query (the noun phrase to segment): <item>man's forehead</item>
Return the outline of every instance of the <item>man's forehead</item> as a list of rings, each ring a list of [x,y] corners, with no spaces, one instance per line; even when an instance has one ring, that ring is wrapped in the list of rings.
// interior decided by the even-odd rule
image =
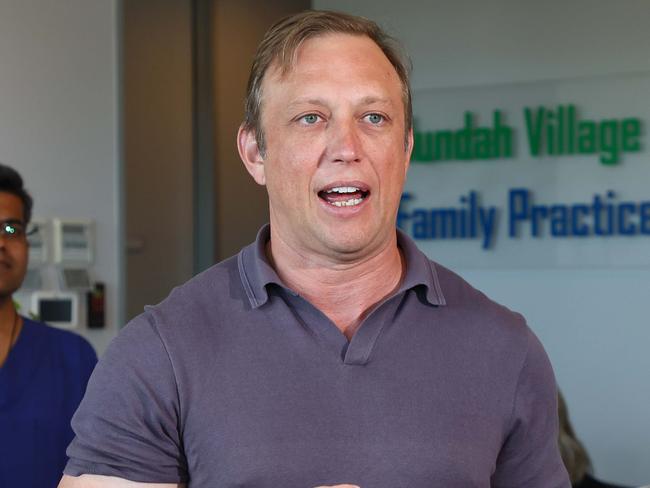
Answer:
[[[263,79],[271,79],[275,81],[284,81],[298,69],[304,68],[305,62],[305,50],[320,51],[326,47],[328,51],[339,51],[343,54],[354,55],[357,51],[360,58],[369,50],[374,50],[394,70],[390,62],[376,42],[364,34],[330,32],[312,36],[304,40],[289,54],[276,56],[270,64]],[[319,67],[326,68],[330,65],[330,61],[311,56],[308,61],[311,67]]]
[[[22,220],[24,216],[23,214],[24,210],[22,200],[16,195],[12,193],[4,191],[0,191],[0,214],[4,219],[11,218]]]
[[[384,100],[395,98],[392,104],[401,103],[403,87],[397,71],[378,45],[367,36],[336,33],[316,36],[305,40],[296,50],[288,66],[282,65],[280,59],[276,59],[270,66],[262,81],[261,100],[262,105],[279,94],[284,101],[306,98],[318,98],[324,89],[331,97],[333,83],[337,85],[349,95],[349,87],[358,92],[355,97],[358,104],[360,98]]]

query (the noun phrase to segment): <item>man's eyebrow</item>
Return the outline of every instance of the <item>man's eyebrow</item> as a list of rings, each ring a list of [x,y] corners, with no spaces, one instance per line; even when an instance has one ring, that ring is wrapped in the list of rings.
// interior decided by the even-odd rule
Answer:
[[[393,104],[392,100],[389,98],[373,96],[366,96],[361,100],[361,104],[364,105],[368,105],[378,103],[380,104],[391,105]]]
[[[328,104],[325,99],[316,97],[305,97],[303,98],[299,98],[290,102],[287,106],[288,108],[292,108],[296,106],[305,105],[312,105],[327,106]],[[358,105],[367,105],[376,104],[393,105],[393,101],[387,97],[381,97],[370,95],[366,96],[359,100]]]
[[[5,225],[10,224],[8,225],[20,224],[24,224],[24,221],[17,218],[10,218],[6,219],[0,219],[0,225]]]
[[[305,97],[303,98],[299,98],[290,102],[287,106],[289,108],[302,105],[313,105],[326,106],[327,104],[325,100],[321,98]]]

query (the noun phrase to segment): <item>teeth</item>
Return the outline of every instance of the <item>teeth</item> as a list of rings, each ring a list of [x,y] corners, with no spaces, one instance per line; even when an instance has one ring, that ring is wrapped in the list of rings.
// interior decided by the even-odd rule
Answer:
[[[332,192],[341,193],[353,193],[359,191],[359,188],[355,187],[336,187],[327,191],[327,193],[334,193]]]
[[[340,201],[332,202],[332,204],[338,207],[350,206],[354,206],[357,205],[363,201],[364,200],[360,198],[358,199],[353,199],[345,201]]]

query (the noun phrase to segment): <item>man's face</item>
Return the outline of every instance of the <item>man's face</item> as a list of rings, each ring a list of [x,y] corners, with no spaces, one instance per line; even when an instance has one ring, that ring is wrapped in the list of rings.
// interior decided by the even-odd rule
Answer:
[[[5,298],[11,296],[21,285],[26,273],[28,260],[28,247],[27,240],[24,234],[11,237],[0,234],[0,298]],[[12,194],[4,192],[0,192],[0,222],[24,222],[24,211],[22,201],[16,196]]]
[[[345,261],[369,255],[390,244],[395,238],[395,217],[409,162],[411,144],[405,145],[405,118],[401,83],[395,70],[377,45],[367,37],[341,34],[331,34],[306,40],[298,50],[295,65],[282,77],[277,66],[272,66],[265,76],[262,87],[262,125],[266,141],[266,155],[256,167],[246,164],[257,182],[267,186],[273,239],[277,236],[297,252]]]

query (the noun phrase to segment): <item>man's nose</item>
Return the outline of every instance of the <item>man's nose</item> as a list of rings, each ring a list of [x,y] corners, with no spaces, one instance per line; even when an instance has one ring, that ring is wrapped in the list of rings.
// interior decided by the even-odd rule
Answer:
[[[359,130],[354,121],[341,121],[337,123],[332,124],[329,143],[330,160],[334,162],[346,163],[357,162],[360,160],[362,151]]]

